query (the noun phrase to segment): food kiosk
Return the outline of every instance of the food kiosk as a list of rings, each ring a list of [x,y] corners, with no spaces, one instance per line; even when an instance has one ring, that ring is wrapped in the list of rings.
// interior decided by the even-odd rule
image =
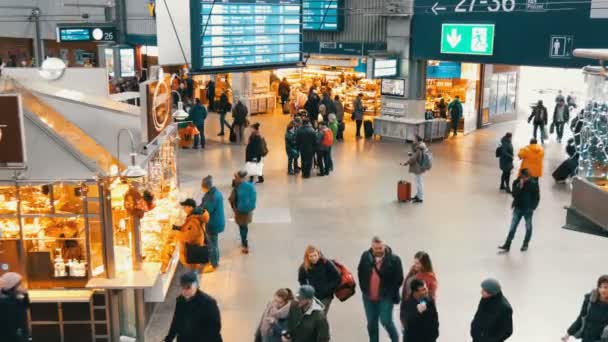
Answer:
[[[129,113],[108,110],[102,115],[90,117],[94,109],[86,104],[63,103],[57,99],[30,91],[15,82],[0,98],[15,104],[13,113],[20,129],[21,140],[11,147],[23,152],[18,163],[5,162],[5,141],[0,140],[0,200],[0,274],[10,271],[22,274],[31,298],[30,327],[34,341],[85,342],[119,341],[120,336],[136,337],[138,341],[144,341],[144,329],[156,303],[164,301],[177,265],[177,251],[171,226],[180,219],[176,160],[177,128],[172,124],[164,126],[157,136],[147,143],[141,143],[140,117]],[[127,136],[126,131],[132,136],[131,144],[119,142]]]

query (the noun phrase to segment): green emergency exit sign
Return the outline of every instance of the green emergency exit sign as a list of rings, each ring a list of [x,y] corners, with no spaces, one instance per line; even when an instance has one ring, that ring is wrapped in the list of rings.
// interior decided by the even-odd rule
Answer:
[[[494,37],[495,29],[494,24],[442,24],[441,43],[441,54],[448,54],[482,55],[489,56],[493,55]]]

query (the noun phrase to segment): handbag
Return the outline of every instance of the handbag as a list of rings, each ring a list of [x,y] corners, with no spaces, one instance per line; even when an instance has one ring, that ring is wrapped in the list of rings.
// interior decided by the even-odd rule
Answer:
[[[245,170],[247,171],[248,176],[263,176],[263,165],[264,165],[262,161],[258,162],[246,162],[245,166]]]
[[[189,264],[204,264],[208,263],[210,259],[209,254],[208,239],[206,231],[204,233],[204,245],[193,244],[185,243],[185,252],[186,262]]]
[[[555,123],[551,123],[550,128],[550,134],[553,134],[555,130]]]
[[[544,140],[548,139],[548,135],[547,131],[546,126],[544,126],[542,127],[542,131],[541,133]]]
[[[262,156],[264,157],[268,155],[269,151],[266,141],[262,136]]]

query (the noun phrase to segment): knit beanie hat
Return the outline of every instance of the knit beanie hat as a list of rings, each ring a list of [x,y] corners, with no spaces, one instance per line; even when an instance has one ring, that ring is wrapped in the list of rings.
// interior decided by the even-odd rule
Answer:
[[[499,282],[495,279],[491,278],[488,278],[481,283],[481,288],[488,293],[493,296],[501,292],[501,286]]]
[[[5,290],[9,290],[15,287],[22,281],[22,277],[20,274],[13,272],[7,272],[0,277],[0,289]]]

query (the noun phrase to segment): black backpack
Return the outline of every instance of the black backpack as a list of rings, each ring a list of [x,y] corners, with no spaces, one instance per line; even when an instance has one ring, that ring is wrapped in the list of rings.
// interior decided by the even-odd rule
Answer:
[[[502,153],[502,145],[500,145],[496,148],[495,153],[496,158],[500,158]]]

